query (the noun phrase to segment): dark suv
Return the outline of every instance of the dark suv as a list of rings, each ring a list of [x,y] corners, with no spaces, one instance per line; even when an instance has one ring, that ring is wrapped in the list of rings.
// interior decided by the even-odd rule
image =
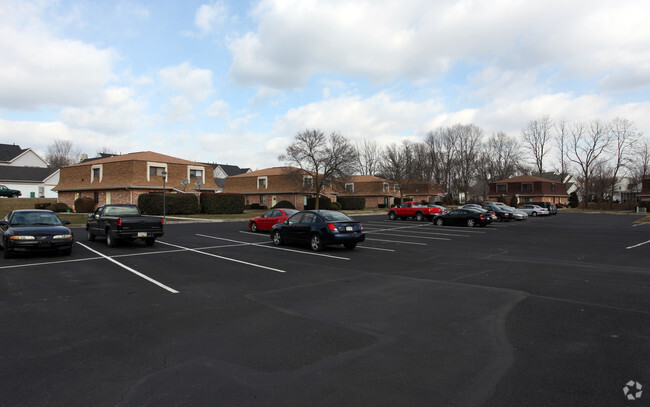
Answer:
[[[536,205],[549,210],[550,215],[557,215],[558,211],[557,212],[557,207],[549,202],[530,202],[530,204]]]

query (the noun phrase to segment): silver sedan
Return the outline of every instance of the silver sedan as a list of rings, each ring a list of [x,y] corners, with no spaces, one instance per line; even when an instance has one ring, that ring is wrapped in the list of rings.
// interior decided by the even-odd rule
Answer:
[[[536,217],[537,216],[545,216],[550,214],[549,210],[536,205],[531,204],[527,204],[517,208],[525,212],[530,216]]]

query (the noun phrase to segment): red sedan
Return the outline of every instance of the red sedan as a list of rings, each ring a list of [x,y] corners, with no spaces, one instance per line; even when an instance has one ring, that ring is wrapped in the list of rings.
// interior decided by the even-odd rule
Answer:
[[[265,231],[269,231],[273,225],[284,222],[288,218],[299,211],[295,209],[270,209],[261,216],[255,217],[250,219],[248,225],[252,232]]]

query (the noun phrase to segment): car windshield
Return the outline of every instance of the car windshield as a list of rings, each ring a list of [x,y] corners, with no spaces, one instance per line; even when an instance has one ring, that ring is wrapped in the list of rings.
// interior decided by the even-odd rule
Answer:
[[[23,212],[17,213],[12,216],[10,224],[13,226],[24,225],[41,225],[58,226],[62,225],[61,221],[54,213],[42,212]]]
[[[323,218],[328,221],[352,221],[352,219],[348,216],[343,213],[339,212],[331,211],[333,212],[326,211],[320,213]]]

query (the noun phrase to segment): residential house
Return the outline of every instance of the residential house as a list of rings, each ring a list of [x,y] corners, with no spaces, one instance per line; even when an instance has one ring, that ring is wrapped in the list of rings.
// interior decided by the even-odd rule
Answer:
[[[395,183],[379,177],[368,175],[357,175],[346,178],[339,190],[339,197],[361,197],[365,199],[365,208],[390,207],[394,204],[394,200],[400,196],[399,187]]]
[[[444,193],[442,185],[434,182],[426,181],[417,181],[405,186],[402,191],[405,201],[423,201],[431,203],[439,203],[443,201],[444,197]]]
[[[208,164],[214,168],[213,173],[213,177],[218,187],[223,190],[225,186],[225,179],[230,176],[238,175],[246,173],[251,172],[251,168],[241,168],[237,166],[233,165],[221,164]]]
[[[246,205],[258,205],[268,207],[272,207],[281,201],[290,201],[297,209],[303,209],[307,202],[308,198],[313,197],[312,187],[313,183],[313,174],[293,167],[274,167],[226,177],[223,193],[236,193],[244,195]],[[337,192],[328,186],[320,193],[335,202]]]
[[[58,201],[73,207],[74,200],[83,196],[92,196],[97,204],[120,203],[137,204],[140,195],[152,192],[163,193],[163,187],[167,193],[186,193],[215,192],[219,189],[212,178],[212,166],[148,151],[88,160],[74,165],[61,168],[59,182],[55,189],[59,194]]]
[[[489,183],[490,191],[488,195],[488,200],[497,201],[500,197],[504,196],[509,203],[513,196],[517,196],[520,202],[533,202],[539,201],[550,202],[551,204],[564,203],[568,202],[568,196],[566,188],[566,184],[540,177],[526,175],[522,175]]]
[[[30,148],[24,149],[17,145],[13,144],[0,144],[0,184],[6,185],[8,188],[20,190],[23,198],[35,197],[56,198],[57,194],[52,189],[58,182],[59,171],[48,167],[48,163]]]
[[[638,195],[639,200],[642,202],[650,202],[650,177],[647,177],[642,180],[642,189],[640,193]]]

